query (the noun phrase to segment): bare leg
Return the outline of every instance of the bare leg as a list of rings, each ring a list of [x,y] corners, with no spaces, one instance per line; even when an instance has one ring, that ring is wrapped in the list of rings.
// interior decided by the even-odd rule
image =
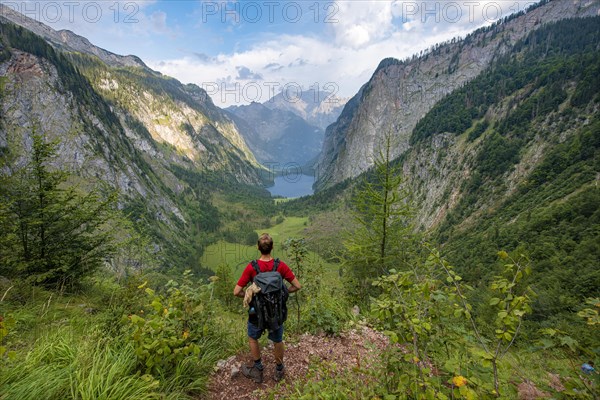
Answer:
[[[283,342],[278,342],[280,343],[274,343],[274,354],[275,360],[277,364],[281,364],[283,363],[284,351],[284,346]]]
[[[249,337],[249,344],[252,357],[254,361],[255,361],[261,358],[261,354],[260,347],[258,340]]]

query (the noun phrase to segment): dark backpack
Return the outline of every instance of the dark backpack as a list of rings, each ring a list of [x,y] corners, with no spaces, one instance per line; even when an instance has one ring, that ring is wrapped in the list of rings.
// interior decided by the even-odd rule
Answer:
[[[284,323],[287,318],[287,308],[286,304],[289,293],[282,276],[277,270],[280,260],[275,258],[273,270],[268,272],[261,272],[257,261],[253,260],[251,263],[257,274],[252,280],[261,290],[253,296],[251,304],[256,311],[257,325],[259,329],[266,329],[270,331],[277,330]]]

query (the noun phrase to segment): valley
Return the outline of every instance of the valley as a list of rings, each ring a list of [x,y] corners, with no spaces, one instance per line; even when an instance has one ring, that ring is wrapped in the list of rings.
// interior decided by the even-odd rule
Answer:
[[[599,398],[600,319],[600,3],[596,1],[549,0],[402,59],[386,57],[352,98],[309,88],[291,102],[283,91],[259,102],[222,107],[199,84],[183,82],[152,69],[140,57],[112,54],[71,31],[57,31],[0,3],[0,399],[224,399],[240,385],[246,398],[341,399],[474,399]],[[273,257],[285,260],[302,284],[302,290],[290,296],[284,334],[291,358],[287,378],[258,387],[235,372],[250,357],[245,327],[248,312],[231,292],[248,262],[259,257],[256,240],[266,231],[274,238]],[[259,73],[238,65],[238,78],[263,79]],[[299,58],[287,65],[305,67],[310,63]],[[275,61],[261,71],[285,69]],[[195,55],[200,65],[210,57]]]

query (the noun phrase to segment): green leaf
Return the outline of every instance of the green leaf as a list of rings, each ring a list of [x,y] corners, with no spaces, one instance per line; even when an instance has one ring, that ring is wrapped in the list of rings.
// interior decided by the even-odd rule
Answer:
[[[569,336],[563,336],[559,338],[561,345],[565,346],[565,345],[569,347],[570,349],[574,351],[576,348],[578,344],[578,341]]]
[[[545,328],[540,330],[540,333],[553,337],[557,332],[555,329],[549,328]]]
[[[543,338],[538,341],[538,342],[544,349],[548,349],[554,347],[554,343],[552,340],[545,338]]]
[[[493,306],[494,305],[498,304],[500,301],[500,299],[498,298],[493,298],[491,299],[490,300],[489,305]]]

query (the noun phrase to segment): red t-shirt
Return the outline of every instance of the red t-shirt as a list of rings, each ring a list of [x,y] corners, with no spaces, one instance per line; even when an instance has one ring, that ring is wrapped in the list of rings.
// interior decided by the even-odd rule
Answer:
[[[244,270],[237,284],[239,286],[243,288],[254,278],[257,274],[252,265],[252,263],[249,263]],[[287,265],[282,261],[280,261],[277,270],[282,276],[286,280],[291,283],[295,279],[295,275]],[[273,270],[274,264],[274,258],[268,261],[257,260],[259,267],[261,272],[268,272]]]

